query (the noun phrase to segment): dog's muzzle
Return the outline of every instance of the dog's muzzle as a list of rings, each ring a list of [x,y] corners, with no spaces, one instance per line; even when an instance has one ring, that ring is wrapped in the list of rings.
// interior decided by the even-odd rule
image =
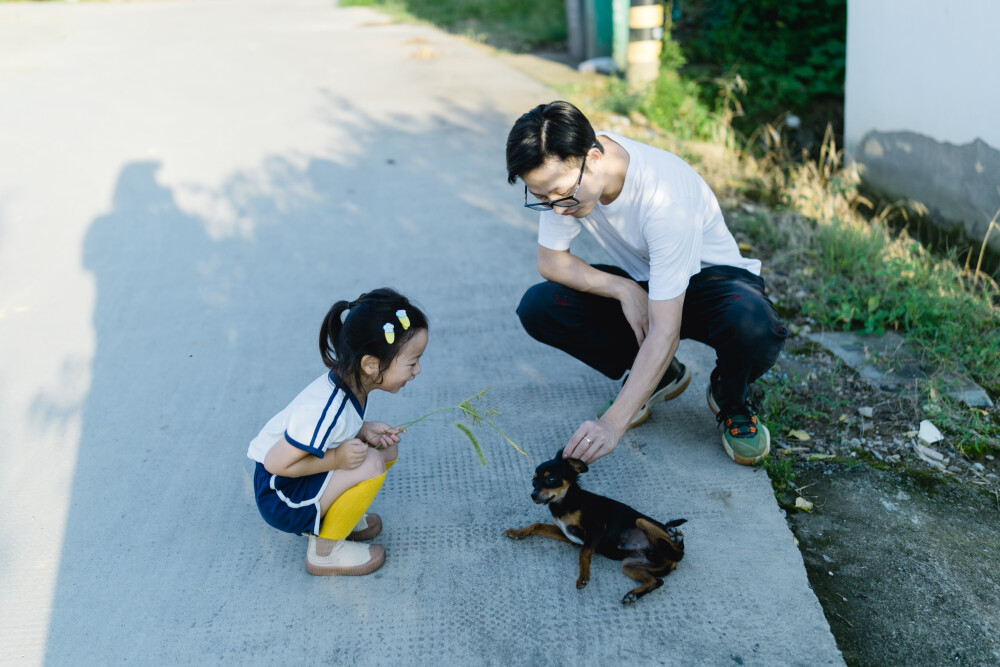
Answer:
[[[531,497],[533,501],[537,504],[547,504],[551,499],[551,497],[547,496],[542,497],[538,491],[531,493]]]

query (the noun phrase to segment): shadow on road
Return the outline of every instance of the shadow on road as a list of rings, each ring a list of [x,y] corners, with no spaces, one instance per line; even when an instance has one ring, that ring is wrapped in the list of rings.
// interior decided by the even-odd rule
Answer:
[[[523,217],[490,211],[517,210],[518,194],[505,188],[502,133],[510,121],[489,110],[477,111],[475,126],[463,123],[464,109],[424,120],[401,115],[389,126],[367,120],[345,100],[331,100],[354,114],[364,150],[352,156],[332,151],[330,159],[275,156],[253,173],[236,173],[219,191],[163,185],[157,161],[133,162],[122,166],[110,212],[94,220],[85,240],[84,264],[96,280],[96,345],[49,628],[46,662],[56,664],[134,659],[139,662],[187,662],[282,655],[287,638],[268,635],[277,626],[311,622],[329,610],[330,600],[311,600],[306,619],[297,610],[303,596],[316,595],[316,583],[302,574],[303,545],[263,525],[252,502],[251,465],[244,450],[262,424],[323,369],[315,346],[319,322],[331,302],[383,284],[396,286],[425,304],[434,322],[476,318],[483,308],[510,308],[510,325],[492,333],[520,335],[512,308],[532,277],[534,233]],[[366,590],[355,581],[342,584],[337,614],[366,618]],[[484,340],[429,354],[474,359],[482,369],[495,361],[496,352],[478,350]],[[465,386],[439,386],[430,399],[463,397],[482,386],[473,363]],[[414,412],[428,403],[413,394],[401,403]]]

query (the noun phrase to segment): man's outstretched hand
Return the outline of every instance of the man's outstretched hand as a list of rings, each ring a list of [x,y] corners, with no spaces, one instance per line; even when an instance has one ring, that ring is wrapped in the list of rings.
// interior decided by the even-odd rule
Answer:
[[[602,419],[585,421],[572,436],[563,451],[564,457],[580,459],[589,464],[611,453],[616,447],[624,431],[617,429]]]

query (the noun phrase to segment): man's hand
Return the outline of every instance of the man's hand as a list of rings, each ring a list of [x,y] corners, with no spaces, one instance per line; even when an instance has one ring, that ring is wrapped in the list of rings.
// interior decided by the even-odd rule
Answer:
[[[619,430],[602,419],[585,421],[572,436],[563,451],[564,457],[580,459],[589,464],[611,453],[616,447],[625,429]]]
[[[406,433],[405,429],[401,429],[397,426],[391,426],[383,422],[365,422],[359,431],[358,437],[368,445],[376,449],[381,449],[400,442],[399,436]]]
[[[635,333],[638,345],[642,345],[649,330],[649,312],[648,295],[636,282],[629,280],[624,280],[622,292],[618,297],[625,317]]]
[[[363,441],[357,438],[353,438],[343,442],[334,449],[334,469],[353,470],[362,464],[367,456],[368,447]]]

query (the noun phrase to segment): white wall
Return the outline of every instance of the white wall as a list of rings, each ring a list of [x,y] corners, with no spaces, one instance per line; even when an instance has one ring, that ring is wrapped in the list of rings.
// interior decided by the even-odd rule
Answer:
[[[911,131],[948,144],[967,144],[977,138],[1000,150],[1000,9],[1000,0],[849,0],[845,97],[845,146],[850,154],[864,135],[873,129],[880,132]]]

